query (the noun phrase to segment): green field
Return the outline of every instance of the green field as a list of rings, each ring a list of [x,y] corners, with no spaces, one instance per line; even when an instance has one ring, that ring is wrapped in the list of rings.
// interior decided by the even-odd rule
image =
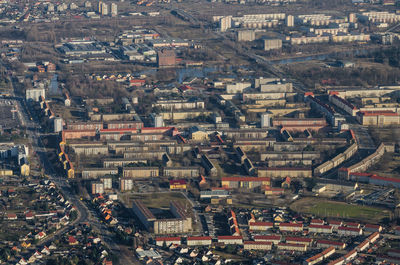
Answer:
[[[132,207],[132,202],[135,198],[136,199],[142,200],[145,205],[150,208],[169,208],[170,204],[170,201],[180,201],[183,203],[189,203],[187,199],[180,193],[176,192],[167,192],[166,193],[162,193],[140,194],[129,194],[129,193],[121,195],[122,196],[122,200],[124,203],[126,207]]]
[[[300,200],[293,203],[290,207],[293,210],[302,213],[312,214],[319,217],[323,217],[342,218],[358,220],[362,221],[375,223],[381,221],[384,217],[389,217],[390,213],[388,210],[368,206],[354,205],[341,202],[328,201],[323,199],[313,198],[305,198]]]

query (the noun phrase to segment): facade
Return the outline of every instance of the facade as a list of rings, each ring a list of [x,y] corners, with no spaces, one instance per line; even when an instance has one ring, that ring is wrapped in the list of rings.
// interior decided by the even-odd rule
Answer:
[[[253,30],[241,30],[237,32],[237,40],[240,41],[254,41],[255,39],[255,31]]]
[[[280,250],[285,250],[294,251],[303,252],[307,251],[307,245],[301,244],[283,243],[278,243],[277,247],[279,251]]]
[[[174,51],[173,50],[163,49],[165,50],[158,51],[157,54],[157,63],[159,67],[163,67],[174,66],[176,65],[176,56]]]
[[[91,186],[91,190],[92,194],[103,194],[104,192],[104,184],[101,182],[92,182]]]
[[[272,222],[249,222],[249,230],[254,231],[267,231],[268,229],[272,229],[274,227]]]
[[[303,231],[303,224],[301,223],[280,223],[279,226],[279,230],[283,232],[299,232]]]
[[[211,176],[216,176],[218,172],[217,171],[216,167],[214,165],[208,157],[207,155],[203,154],[201,157],[201,162],[207,173],[208,174]]]
[[[266,128],[271,127],[271,114],[270,112],[266,112],[261,114],[261,125],[260,123],[261,128]]]
[[[217,241],[218,239],[218,243],[224,243],[226,245],[231,245],[229,244],[236,245],[241,245],[243,244],[243,240],[242,236],[218,236]]]
[[[104,189],[107,190],[112,189],[112,178],[110,177],[103,177],[101,178],[100,179],[100,180],[103,184]]]
[[[137,179],[154,177],[158,177],[159,175],[159,168],[157,167],[124,167],[122,171],[124,179],[125,178],[133,178]]]
[[[119,182],[120,184],[119,183],[120,187],[120,190],[121,192],[133,190],[133,179],[129,178],[120,178]]]
[[[323,225],[311,224],[313,225],[309,225],[308,230],[309,228],[309,232],[314,233],[332,233],[333,229],[333,227],[329,225]]]
[[[164,167],[163,170],[163,176],[168,177],[183,178],[187,177],[192,178],[196,178],[200,176],[200,169],[197,167]]]
[[[320,239],[322,240],[317,240],[316,243],[318,248],[324,248],[333,247],[337,249],[345,249],[346,247],[346,243],[342,242],[326,240],[324,240]]]
[[[26,89],[25,95],[25,99],[28,101],[36,101],[36,102],[40,101],[41,97],[44,99],[46,98],[45,91],[45,89],[43,88],[29,88],[31,89]]]
[[[161,247],[162,246],[165,244],[167,246],[172,245],[170,244],[177,245],[181,245],[181,237],[158,237],[154,240],[156,241],[156,245]]]
[[[273,249],[272,248],[272,243],[270,242],[264,242],[248,241],[244,241],[243,243],[245,251],[246,250],[261,250],[265,251]]]
[[[170,211],[175,218],[163,219],[157,219],[151,211],[139,200],[133,200],[133,210],[135,214],[146,228],[150,231],[156,234],[176,234],[187,233],[192,231],[192,220],[190,210],[184,205],[178,202],[170,202]]]
[[[57,133],[62,131],[63,129],[63,119],[61,117],[57,117],[55,118],[54,118],[53,122],[54,132]]]
[[[221,181],[221,185],[222,187],[231,188],[239,188],[252,189],[257,187],[266,186],[270,186],[270,178],[264,177],[222,177]]]
[[[110,13],[112,17],[114,17],[118,15],[118,7],[116,3],[111,3],[110,7],[111,11],[110,9],[111,12]]]
[[[342,227],[338,227],[338,231],[337,231],[339,235],[346,236],[358,236],[363,234],[363,232],[361,228],[350,227],[340,226]]]
[[[281,49],[282,47],[282,40],[280,39],[264,39],[264,50],[267,51]]]
[[[367,126],[382,126],[399,125],[400,123],[400,114],[396,113],[392,111],[361,111],[357,113],[357,121],[361,124]]]
[[[186,180],[182,179],[178,180],[171,180],[169,181],[170,189],[171,190],[186,190],[187,186],[187,184]]]
[[[192,237],[187,237],[187,245],[190,246],[211,246],[212,242],[212,238],[209,236],[190,236]]]
[[[117,175],[118,173],[118,168],[89,168],[87,169],[83,169],[81,175],[82,175],[82,179],[95,179],[103,176],[110,175]]]
[[[258,168],[258,177],[279,178],[291,177],[292,178],[303,178],[312,177],[312,172],[311,168],[294,168],[289,167],[285,168],[285,167],[281,168],[277,167],[278,168],[267,167],[269,168]]]

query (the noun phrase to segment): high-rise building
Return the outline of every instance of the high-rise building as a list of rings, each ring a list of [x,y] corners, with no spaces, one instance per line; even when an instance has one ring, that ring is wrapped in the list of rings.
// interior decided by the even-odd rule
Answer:
[[[163,67],[174,66],[176,63],[176,55],[174,51],[174,50],[165,49],[157,52],[157,62],[159,67]]]
[[[357,21],[356,14],[354,13],[350,13],[349,16],[349,22],[351,23],[355,23]]]
[[[102,15],[106,16],[107,15],[109,14],[108,5],[106,3],[102,3],[101,14]]]
[[[277,49],[281,49],[282,47],[282,40],[280,39],[274,39],[266,38],[268,39],[264,39],[264,50],[267,51]]]
[[[111,12],[110,12],[112,17],[117,16],[118,14],[118,7],[116,3],[111,3]]]
[[[294,16],[292,15],[288,15],[286,18],[286,26],[289,27],[293,27],[294,25]]]
[[[153,113],[151,114],[152,122],[154,127],[163,127],[164,125],[163,119],[162,115]]]
[[[63,121],[61,117],[55,117],[53,123],[54,121],[54,131],[55,133],[59,132],[63,130]]]
[[[237,32],[237,40],[240,41],[254,41],[255,39],[255,31],[253,30],[242,30]]]
[[[102,10],[103,2],[100,1],[98,4],[98,8],[97,11],[100,15],[102,12]]]
[[[220,30],[221,32],[225,32],[229,29],[231,28],[232,24],[232,16],[228,16],[221,18],[219,21],[220,26]]]
[[[271,118],[270,114],[271,114],[270,112],[266,112],[261,114],[261,128],[266,128],[271,126]]]

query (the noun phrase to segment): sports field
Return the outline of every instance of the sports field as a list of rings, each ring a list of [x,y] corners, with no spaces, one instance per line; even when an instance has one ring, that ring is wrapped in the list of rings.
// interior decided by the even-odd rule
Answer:
[[[375,223],[381,221],[384,217],[389,217],[390,213],[388,210],[383,209],[374,207],[357,205],[349,204],[343,202],[339,202],[329,201],[324,199],[314,198],[303,198],[293,203],[290,207],[293,210],[297,212],[302,213],[312,214],[319,217],[325,217],[340,218],[353,219],[370,223]]]
[[[144,204],[148,207],[153,208],[169,208],[171,200],[172,201],[179,201],[185,204],[185,203],[189,203],[187,200],[181,193],[177,192],[164,192],[162,193],[140,194],[131,194],[127,193],[122,195],[122,200],[124,203],[126,207],[132,207],[132,202],[135,198],[136,199],[142,200]]]

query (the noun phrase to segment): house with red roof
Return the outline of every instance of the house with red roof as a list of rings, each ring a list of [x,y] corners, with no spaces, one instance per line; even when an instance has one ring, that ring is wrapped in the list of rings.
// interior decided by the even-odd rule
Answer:
[[[192,237],[187,237],[187,245],[190,246],[210,246],[212,242],[212,238],[209,236],[190,236]]]
[[[17,220],[17,215],[14,213],[8,213],[7,215],[7,219],[10,220]]]
[[[217,241],[218,239],[218,243],[224,243],[226,245],[232,244],[232,245],[236,244],[237,245],[242,245],[243,243],[243,237],[241,236],[218,236]]]
[[[279,225],[279,229],[280,231],[291,232],[299,232],[303,231],[303,224],[301,223],[280,223]]]
[[[46,233],[43,231],[39,232],[39,233],[35,235],[35,239],[39,240],[44,238],[45,236],[46,238]]]
[[[159,246],[163,246],[165,242],[166,246],[168,246],[172,244],[177,245],[181,245],[181,237],[158,237],[154,240],[156,240],[156,245]]]
[[[254,231],[265,231],[269,229],[272,229],[274,226],[272,222],[260,222],[254,221],[256,222],[249,222],[249,230]]]
[[[75,237],[71,236],[69,236],[68,239],[68,244],[71,245],[77,245],[79,243]]]

